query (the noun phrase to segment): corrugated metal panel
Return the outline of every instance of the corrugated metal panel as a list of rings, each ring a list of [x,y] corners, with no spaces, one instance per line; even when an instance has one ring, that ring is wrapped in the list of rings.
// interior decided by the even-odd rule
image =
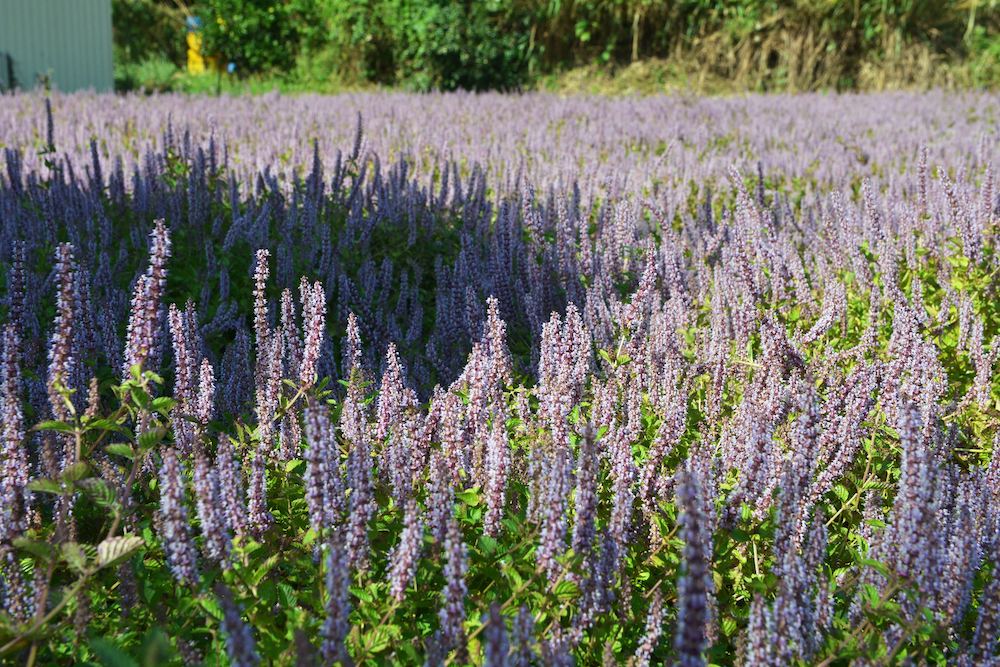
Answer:
[[[7,89],[14,83],[23,88],[35,86],[42,78],[48,78],[54,87],[64,91],[92,88],[101,91],[112,90],[113,83],[111,0],[0,0],[0,85]],[[9,81],[7,61],[12,60],[15,82]]]

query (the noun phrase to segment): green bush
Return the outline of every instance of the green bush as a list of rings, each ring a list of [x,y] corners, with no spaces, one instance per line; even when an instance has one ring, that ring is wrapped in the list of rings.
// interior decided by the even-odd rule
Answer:
[[[655,0],[239,0],[193,0],[187,5],[169,0],[114,0],[116,52],[119,62],[134,63],[160,59],[183,65],[185,6],[202,18],[205,55],[216,56],[222,66],[234,62],[238,77],[261,75],[279,77],[292,85],[329,89],[331,85],[372,84],[420,89],[516,90],[573,68],[597,66],[610,73],[643,60],[661,60],[694,73],[698,80],[725,80],[734,89],[791,90],[951,86],[996,86],[999,81],[1000,0],[919,0],[836,2],[825,0],[680,0],[668,3]]]
[[[288,72],[293,66],[302,40],[304,27],[315,19],[314,3],[310,0],[206,0],[197,11],[203,23],[203,50],[206,55],[218,57],[222,64],[234,63],[238,74],[242,75],[269,71]]]
[[[472,2],[461,0],[334,0],[322,4],[323,20],[308,35],[307,41],[315,47],[310,56],[328,62],[347,78],[423,90],[437,89],[454,90],[514,89],[526,84],[531,55],[531,29],[534,16],[527,4],[490,0]]]
[[[184,15],[176,6],[153,0],[113,0],[113,31],[116,64],[132,64],[154,59],[166,60],[177,65],[182,63],[185,55],[186,47],[184,39]]]

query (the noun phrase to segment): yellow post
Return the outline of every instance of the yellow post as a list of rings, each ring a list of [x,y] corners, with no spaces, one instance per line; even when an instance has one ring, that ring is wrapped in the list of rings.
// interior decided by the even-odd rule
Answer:
[[[191,31],[186,34],[187,50],[187,69],[190,74],[200,74],[205,72],[206,68],[205,60],[201,53],[201,49],[202,39],[200,33]]]

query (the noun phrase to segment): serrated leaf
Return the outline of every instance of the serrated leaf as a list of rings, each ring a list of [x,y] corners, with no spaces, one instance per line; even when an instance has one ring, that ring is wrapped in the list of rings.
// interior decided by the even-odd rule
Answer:
[[[105,667],[140,667],[138,662],[116,645],[107,639],[101,638],[94,638],[88,642],[91,649],[95,654],[101,664]]]
[[[139,382],[141,379],[141,371],[142,373],[141,365],[137,364],[133,364],[129,369],[130,378],[136,382]]]
[[[31,554],[45,561],[49,560],[52,556],[54,552],[53,546],[47,542],[23,537],[18,537],[13,540],[13,545],[18,548]]]
[[[169,639],[163,631],[157,628],[152,628],[145,636],[139,651],[139,656],[143,667],[159,667],[160,665],[169,664],[175,656],[175,652],[172,647]]]
[[[28,489],[32,491],[44,493],[60,494],[63,492],[63,488],[60,483],[50,479],[43,478],[30,481],[27,486]]]
[[[114,506],[117,499],[117,495],[114,489],[104,480],[97,478],[88,478],[78,483],[78,486],[86,492],[99,506],[107,508]]]
[[[32,430],[40,431],[43,430],[48,430],[62,432],[68,432],[70,433],[75,431],[75,427],[73,424],[65,422],[53,420],[46,420],[48,421],[43,421],[35,425]]]
[[[487,535],[484,535],[479,538],[479,545],[480,549],[485,555],[490,556],[496,553],[499,543],[495,538]]]
[[[121,425],[111,420],[104,418],[90,419],[86,423],[87,430],[103,430],[121,432],[124,430]]]
[[[75,542],[69,542],[61,545],[60,551],[62,559],[74,570],[81,573],[86,569],[87,557],[81,545]]]
[[[133,535],[113,537],[105,540],[97,545],[97,565],[102,568],[110,566],[127,558],[145,544],[144,540],[140,537]]]
[[[579,591],[578,587],[573,581],[563,580],[557,583],[553,590],[556,597],[562,600],[571,599],[577,595]]]
[[[277,585],[279,594],[283,607],[290,609],[296,607],[298,603],[298,600],[294,590],[289,584],[282,582]]]
[[[221,620],[224,615],[220,605],[214,597],[205,597],[198,600],[199,604],[204,611],[217,620]]]
[[[472,506],[476,506],[482,501],[478,493],[478,487],[473,488],[460,491],[455,493],[456,497],[467,505]]]
[[[365,634],[363,638],[364,644],[370,654],[377,654],[387,649],[390,645],[392,637],[390,626],[383,625],[379,625],[370,632]]]
[[[110,454],[124,457],[133,460],[135,455],[135,452],[131,445],[124,443],[111,443],[105,447],[105,451]]]
[[[61,474],[61,479],[70,483],[80,480],[87,476],[90,470],[90,466],[85,461],[79,461],[67,467]]]
[[[257,568],[254,571],[249,579],[250,586],[257,586],[262,581],[278,562],[279,558],[279,554],[274,554],[266,560]]]
[[[150,399],[149,395],[140,387],[135,386],[130,389],[131,397],[134,403],[143,409],[147,409],[149,405]]]
[[[138,439],[138,443],[140,451],[148,451],[156,447],[163,439],[166,434],[166,430],[159,426],[157,426],[141,434]]]
[[[176,405],[176,400],[168,396],[161,396],[152,400],[150,406],[152,410],[166,414]]]
[[[164,384],[163,378],[157,373],[151,370],[146,370],[143,374],[146,378],[148,380],[160,385]]]

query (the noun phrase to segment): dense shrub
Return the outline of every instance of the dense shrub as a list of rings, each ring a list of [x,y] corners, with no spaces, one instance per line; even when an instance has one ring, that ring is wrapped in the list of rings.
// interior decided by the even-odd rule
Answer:
[[[239,73],[244,74],[272,71],[287,72],[293,67],[302,39],[303,33],[315,19],[313,0],[210,0],[197,9],[201,18],[205,54],[218,57],[223,64],[234,63]]]
[[[682,0],[675,2],[588,0],[584,2],[520,0],[196,0],[190,8],[204,18],[208,48],[225,62],[236,61],[239,75],[262,73],[320,83],[330,80],[404,86],[417,89],[515,89],[535,84],[540,77],[596,62],[608,71],[644,59],[667,59],[695,81],[710,77],[727,80],[732,88],[792,90],[997,85],[996,54],[1000,40],[1000,6],[995,2],[932,0],[779,3],[772,0]],[[124,57],[143,59],[153,47],[175,63],[184,17],[168,0],[116,0],[116,40]],[[164,30],[166,16],[172,17],[172,30]],[[177,41],[163,42],[172,33]]]
[[[362,2],[337,0],[325,5],[322,11],[325,21],[309,33],[314,52],[335,51],[334,62],[345,73],[383,84],[397,84],[416,89],[475,90],[516,88],[527,82],[530,47],[531,14],[521,4],[488,0],[484,2],[468,2],[464,0],[369,0]]]

